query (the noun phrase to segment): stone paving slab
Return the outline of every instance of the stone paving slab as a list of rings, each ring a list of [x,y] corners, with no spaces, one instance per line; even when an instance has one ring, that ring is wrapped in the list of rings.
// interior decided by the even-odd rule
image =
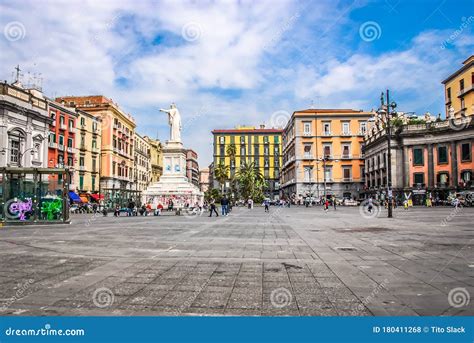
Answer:
[[[145,315],[304,316],[437,315],[473,315],[474,276],[473,229],[474,209],[466,208],[453,216],[451,208],[414,208],[407,211],[396,209],[393,219],[386,219],[384,209],[378,218],[367,218],[361,215],[358,208],[339,208],[326,213],[318,207],[271,208],[270,215],[258,207],[252,210],[236,207],[229,217],[210,218],[206,216],[122,217],[118,218],[75,214],[70,225],[0,228],[0,315]]]

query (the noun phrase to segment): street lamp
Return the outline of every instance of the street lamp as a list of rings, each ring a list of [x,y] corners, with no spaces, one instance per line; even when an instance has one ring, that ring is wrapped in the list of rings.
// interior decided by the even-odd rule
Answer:
[[[392,189],[391,161],[391,125],[390,121],[392,116],[396,115],[395,109],[398,105],[394,102],[390,102],[389,95],[389,91],[387,88],[386,93],[387,105],[384,104],[384,92],[381,93],[381,106],[377,112],[379,114],[382,116],[384,115],[386,120],[387,147],[388,150],[387,155],[387,185],[388,207],[388,218],[392,218],[392,196],[393,198]]]

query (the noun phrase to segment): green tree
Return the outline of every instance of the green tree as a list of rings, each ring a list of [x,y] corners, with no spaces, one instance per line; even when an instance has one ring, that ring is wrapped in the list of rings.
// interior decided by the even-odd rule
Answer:
[[[215,189],[208,189],[204,194],[205,201],[209,202],[213,199],[215,200],[219,200],[221,197],[221,192],[217,189],[213,188]]]
[[[263,200],[264,196],[264,191],[268,186],[263,175],[260,171],[260,169],[256,166],[254,162],[245,162],[240,168],[236,176],[239,186],[242,195],[244,199],[251,197],[254,201],[259,202]]]
[[[229,168],[229,166],[222,163],[220,163],[214,170],[214,174],[215,178],[219,183],[221,187],[221,191],[223,194],[224,190],[225,181],[228,180]]]

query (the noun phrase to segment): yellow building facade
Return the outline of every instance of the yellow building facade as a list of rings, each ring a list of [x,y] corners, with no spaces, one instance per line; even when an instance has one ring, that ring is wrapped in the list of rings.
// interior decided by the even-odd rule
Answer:
[[[78,115],[77,124],[77,130],[76,141],[78,154],[74,162],[75,170],[75,177],[77,189],[81,193],[99,193],[100,171],[101,133],[101,117],[96,117],[82,110],[76,109]]]
[[[229,179],[235,176],[241,166],[245,163],[254,163],[266,180],[269,186],[267,193],[271,198],[275,198],[279,196],[280,182],[280,171],[282,160],[282,130],[276,129],[268,129],[263,126],[256,128],[252,126],[239,126],[234,129],[217,129],[212,131],[214,151],[213,156],[214,167],[223,164],[229,167]],[[229,153],[229,146],[235,147],[235,155],[232,159]],[[212,185],[212,187],[218,188],[217,184]],[[214,183],[217,183],[214,176]],[[227,189],[229,185],[224,188]]]
[[[282,196],[286,198],[301,199],[308,197],[319,198],[323,196],[341,198],[358,198],[364,187],[364,162],[362,151],[364,135],[367,129],[367,122],[373,113],[347,109],[309,109],[294,112],[284,130],[283,135],[283,163],[281,177]]]
[[[445,95],[446,117],[450,119],[450,115],[454,115],[455,118],[460,118],[463,112],[466,115],[474,115],[474,55],[472,55],[463,62],[463,66],[458,70],[452,74],[442,82],[445,87]]]
[[[157,139],[153,139],[147,136],[144,136],[145,141],[147,142],[150,148],[150,156],[151,174],[151,178],[150,182],[153,183],[158,182],[163,172],[163,160],[162,147],[161,142]]]

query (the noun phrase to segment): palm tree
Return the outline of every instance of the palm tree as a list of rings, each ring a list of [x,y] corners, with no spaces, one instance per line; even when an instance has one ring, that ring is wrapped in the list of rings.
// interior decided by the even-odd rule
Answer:
[[[245,198],[252,197],[255,201],[259,201],[263,199],[263,190],[267,185],[264,177],[254,162],[245,162],[240,168],[237,174],[237,180],[238,180],[243,197]]]
[[[221,163],[215,168],[214,172],[214,176],[221,186],[221,191],[223,194],[224,190],[224,186],[225,182],[228,178],[229,168],[229,166],[224,164],[225,163]]]

